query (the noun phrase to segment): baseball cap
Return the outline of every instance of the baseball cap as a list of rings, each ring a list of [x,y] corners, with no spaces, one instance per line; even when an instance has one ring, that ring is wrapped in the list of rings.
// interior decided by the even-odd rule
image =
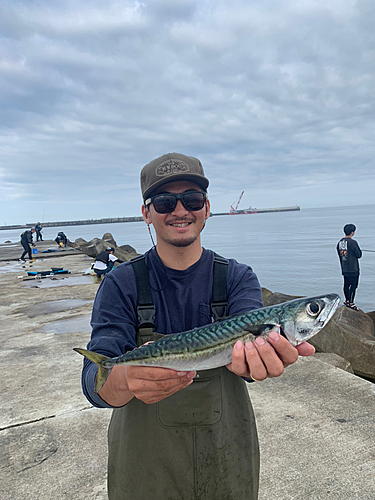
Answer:
[[[162,185],[171,182],[181,180],[186,180],[197,183],[205,192],[209,184],[209,180],[205,177],[203,167],[199,159],[178,153],[168,153],[153,160],[143,167],[140,176],[141,188],[143,199],[146,200],[153,191]]]

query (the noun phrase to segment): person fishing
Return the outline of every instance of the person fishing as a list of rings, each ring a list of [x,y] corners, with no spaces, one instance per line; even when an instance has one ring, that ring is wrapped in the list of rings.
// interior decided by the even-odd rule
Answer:
[[[111,271],[115,263],[115,262],[119,260],[114,254],[114,247],[108,247],[107,249],[101,252],[97,255],[96,260],[92,267],[95,273],[99,278]]]
[[[154,367],[117,365],[112,370],[104,386],[95,394],[96,364],[85,359],[82,374],[82,391],[93,406],[114,409],[108,431],[108,495],[110,500],[155,498],[159,499],[256,500],[258,496],[260,459],[256,425],[246,381],[261,381],[268,377],[277,377],[301,355],[308,356],[314,354],[314,347],[304,342],[295,348],[277,332],[272,332],[268,342],[260,338],[245,345],[239,340],[233,349],[231,363],[224,367],[201,371],[183,371]],[[158,158],[143,167],[140,178],[143,199],[142,214],[152,240],[150,225],[154,227],[156,244],[142,256],[117,266],[100,285],[94,302],[91,321],[92,333],[87,349],[113,358],[159,337],[157,333],[168,334],[185,331],[208,324],[221,317],[262,307],[261,289],[257,277],[251,268],[232,259],[224,259],[201,245],[201,233],[210,214],[210,204],[207,193],[209,183],[199,159],[171,152]]]
[[[42,230],[42,227],[39,221],[35,226],[36,234],[36,241],[43,241],[41,230]]]
[[[353,239],[357,227],[353,224],[346,224],[343,229],[345,235],[337,244],[336,249],[339,257],[342,273],[344,280],[344,286],[343,288],[345,299],[344,305],[354,310],[359,311],[358,307],[354,304],[354,299],[359,280],[360,270],[358,261],[362,256],[362,252],[356,240]]]
[[[68,241],[67,237],[64,232],[60,231],[62,232],[58,232],[57,236],[55,239],[56,244],[57,242],[58,247],[66,247],[67,245],[67,241]]]
[[[30,230],[27,230],[23,232],[20,236],[20,241],[22,246],[24,250],[19,260],[23,262],[25,262],[25,257],[27,253],[28,255],[29,261],[32,262],[33,261],[32,256],[32,251],[30,245],[35,246],[34,242],[33,241],[33,233],[35,233],[35,228],[31,228]]]

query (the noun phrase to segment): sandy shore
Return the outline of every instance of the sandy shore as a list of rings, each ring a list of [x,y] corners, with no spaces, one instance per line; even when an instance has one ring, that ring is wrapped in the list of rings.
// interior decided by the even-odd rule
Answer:
[[[80,385],[82,358],[71,349],[85,346],[90,336],[89,316],[98,284],[93,277],[83,275],[93,260],[74,250],[43,254],[43,249],[57,246],[52,242],[37,243],[39,251],[31,268],[18,262],[21,246],[0,245],[0,299],[2,390],[0,406],[0,474],[2,500],[106,499],[106,431],[111,411],[93,409],[82,395]],[[261,488],[259,499],[304,500],[308,498],[330,500],[354,499],[369,500],[375,498],[375,456],[374,433],[375,385],[315,359],[301,359],[286,371],[282,377],[248,386],[257,418],[262,453]],[[27,270],[44,271],[54,267],[62,267],[71,273],[56,279],[28,279]]]

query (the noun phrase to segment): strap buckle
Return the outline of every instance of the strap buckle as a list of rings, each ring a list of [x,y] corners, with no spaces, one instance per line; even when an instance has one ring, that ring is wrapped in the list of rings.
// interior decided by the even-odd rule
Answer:
[[[154,304],[145,304],[147,305],[142,304],[144,305],[139,305],[137,306],[137,310],[138,328],[142,328],[149,327],[154,328],[155,326],[155,319],[156,309]]]
[[[226,317],[227,301],[219,301],[217,302],[212,302],[211,305],[211,310],[212,316],[214,321],[218,321]]]

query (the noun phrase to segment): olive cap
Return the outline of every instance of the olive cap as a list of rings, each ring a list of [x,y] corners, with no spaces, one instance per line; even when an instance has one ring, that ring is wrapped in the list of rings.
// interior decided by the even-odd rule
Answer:
[[[197,183],[205,192],[209,184],[209,180],[205,177],[203,167],[199,159],[178,153],[168,153],[153,160],[143,167],[140,176],[141,189],[143,200],[146,200],[153,191],[164,184],[175,181],[182,180],[186,180]]]

